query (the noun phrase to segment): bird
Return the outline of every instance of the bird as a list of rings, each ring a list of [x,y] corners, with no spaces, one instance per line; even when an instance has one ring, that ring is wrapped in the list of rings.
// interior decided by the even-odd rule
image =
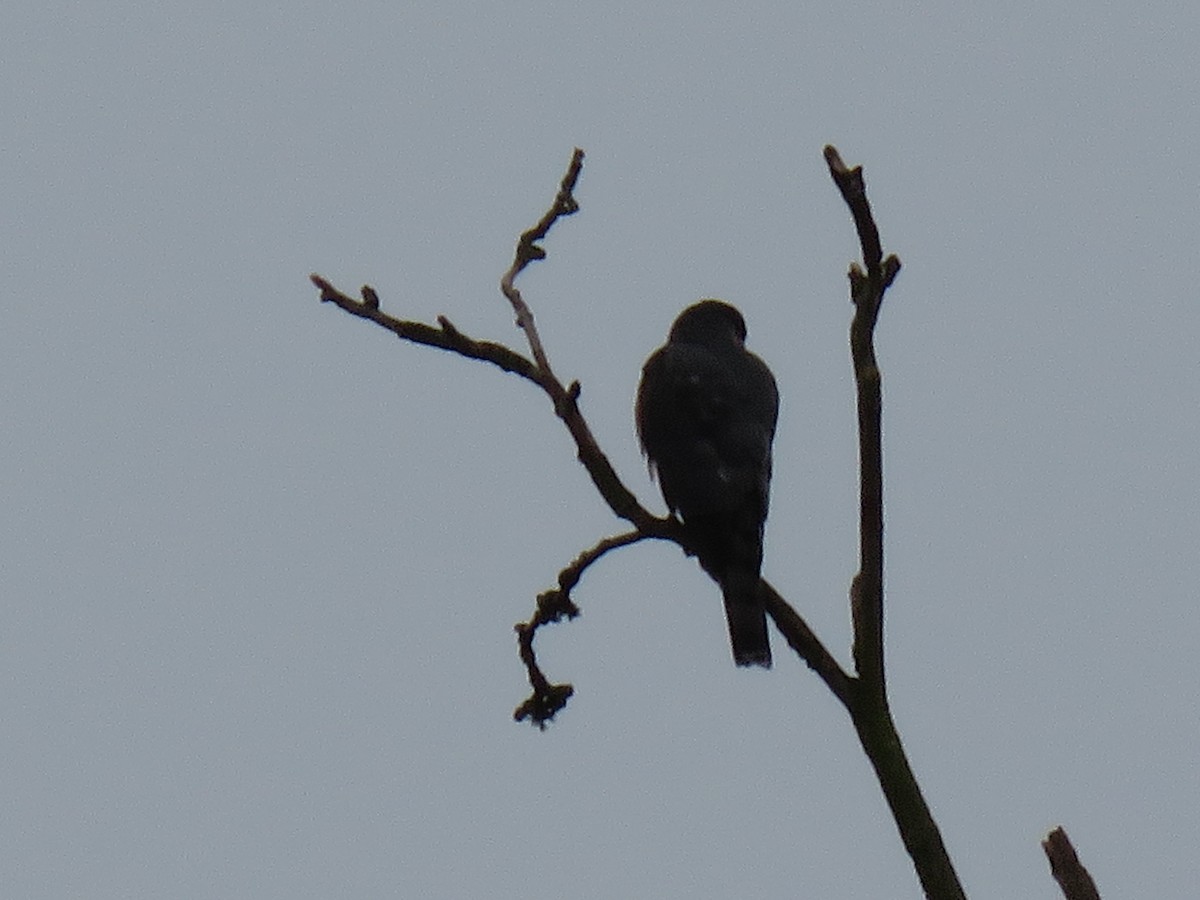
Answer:
[[[671,513],[677,514],[702,568],[717,582],[722,590],[733,658],[737,665],[771,667],[771,656],[764,605],[758,592],[772,468],[772,447],[780,403],[775,379],[764,361],[744,347],[747,331],[743,316],[732,304],[707,298],[684,309],[671,326],[667,341],[646,360],[637,392],[634,418],[640,445]]]

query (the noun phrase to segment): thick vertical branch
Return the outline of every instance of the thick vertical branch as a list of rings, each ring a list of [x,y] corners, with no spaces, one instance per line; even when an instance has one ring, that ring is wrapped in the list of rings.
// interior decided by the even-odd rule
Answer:
[[[856,678],[856,697],[850,709],[851,717],[862,746],[875,772],[906,850],[911,858],[926,897],[930,900],[967,900],[932,814],[924,799],[908,760],[886,702],[879,704],[876,694]]]
[[[882,408],[881,376],[872,340],[883,297],[901,267],[896,256],[883,257],[880,239],[866,196],[861,167],[847,168],[834,147],[826,146],[825,157],[832,176],[854,218],[863,255],[863,268],[852,264],[849,274],[854,315],[849,333],[857,393],[860,473],[860,568],[851,586],[851,605],[854,635],[853,650],[856,672],[848,708],[861,743],[871,763],[927,898],[942,900],[966,900],[930,810],[924,800],[906,756],[888,706],[883,647],[883,545]]]
[[[883,552],[881,406],[881,380],[871,340],[870,325],[865,323],[864,306],[859,305],[851,325],[851,341],[857,389],[860,472],[860,568],[851,587],[851,603],[854,631],[853,655],[856,671],[864,685],[878,692],[881,699],[886,693],[883,636]]]
[[[883,697],[886,692],[883,641],[883,554],[882,409],[881,378],[872,340],[884,293],[899,270],[899,261],[893,256],[884,264],[879,236],[866,195],[861,167],[847,168],[833,146],[825,147],[825,157],[833,177],[853,216],[861,245],[865,272],[855,264],[850,268],[851,297],[855,310],[850,332],[850,344],[856,383],[860,466],[860,569],[851,589],[855,668],[863,683]]]

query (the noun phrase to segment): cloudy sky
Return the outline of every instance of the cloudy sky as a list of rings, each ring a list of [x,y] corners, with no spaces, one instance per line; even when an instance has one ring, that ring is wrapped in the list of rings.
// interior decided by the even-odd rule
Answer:
[[[539,638],[549,676],[577,686],[571,705],[545,734],[510,719],[527,690],[510,629],[577,551],[621,528],[592,489],[546,399],[527,383],[481,364],[407,344],[316,299],[313,270],[351,292],[370,282],[389,312],[523,347],[497,284],[518,235],[545,209],[575,145],[587,150],[578,215],[559,224],[521,285],[560,376],[582,382],[582,409],[625,482],[655,511],[663,506],[638,454],[630,413],[640,367],[683,305],[710,295],[738,304],[783,396],[765,573],[844,661],[850,644],[846,592],[856,561],[856,466],[845,269],[858,252],[851,223],[820,156],[825,142],[864,167],[885,245],[905,262],[879,324],[885,395],[888,656],[894,710],[916,771],[971,897],[1058,897],[1038,841],[1062,823],[1107,897],[1191,897],[1200,878],[1199,493],[1196,287],[1200,139],[1195,62],[1200,20],[1190,2],[1021,2],[980,12],[960,3],[268,3],[16,2],[0,11],[0,256],[6,292],[0,339],[0,884],[17,898],[724,897],[919,898],[919,887],[843,709],[777,639],[773,672],[734,669],[715,587],[674,546],[647,543],[605,558],[576,592],[584,616]]]

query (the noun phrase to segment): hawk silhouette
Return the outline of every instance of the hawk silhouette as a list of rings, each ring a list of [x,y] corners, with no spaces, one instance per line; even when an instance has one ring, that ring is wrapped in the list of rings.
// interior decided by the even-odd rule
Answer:
[[[653,353],[645,364],[637,395],[635,417],[640,442],[670,510],[680,516],[703,568],[721,585],[735,664],[771,666],[765,611],[758,593],[772,464],[771,447],[778,414],[778,395],[774,377],[764,362],[744,347],[747,326],[736,307],[710,298],[688,307],[674,320],[666,344]]]

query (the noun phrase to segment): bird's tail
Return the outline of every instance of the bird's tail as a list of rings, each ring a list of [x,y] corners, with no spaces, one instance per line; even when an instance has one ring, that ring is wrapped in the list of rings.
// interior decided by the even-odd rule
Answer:
[[[759,577],[756,572],[738,571],[726,571],[721,583],[732,651],[736,666],[756,665],[769,669],[772,662],[765,610],[758,593]]]

